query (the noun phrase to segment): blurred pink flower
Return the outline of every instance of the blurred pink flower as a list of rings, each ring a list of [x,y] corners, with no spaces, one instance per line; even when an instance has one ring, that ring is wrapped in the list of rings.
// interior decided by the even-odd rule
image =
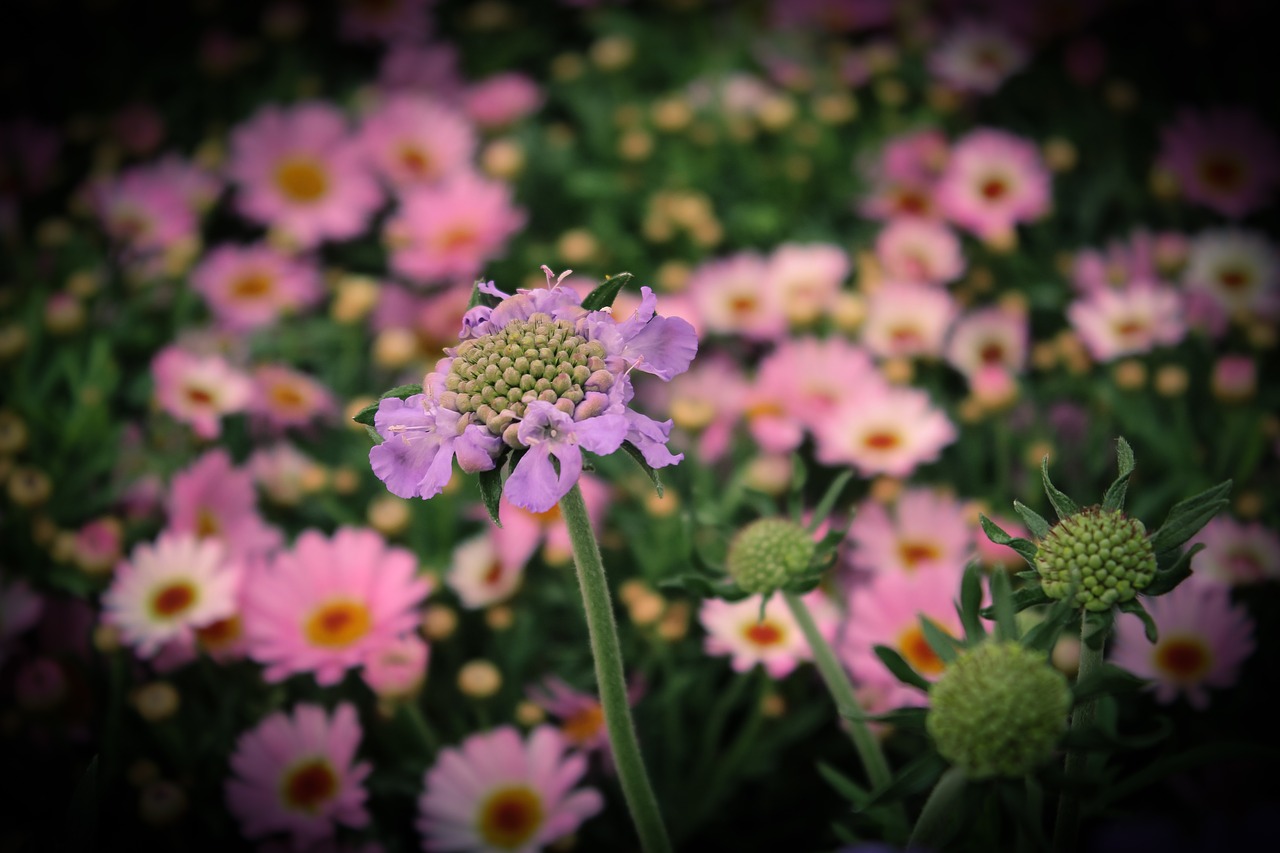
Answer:
[[[383,55],[378,74],[378,86],[385,91],[406,91],[429,95],[453,103],[460,100],[465,83],[460,66],[459,50],[455,45],[445,42],[417,44],[402,41],[391,44]]]
[[[853,546],[849,561],[854,568],[869,572],[947,572],[946,581],[950,582],[975,552],[973,530],[968,520],[964,504],[946,493],[927,487],[914,487],[903,491],[891,508],[872,500],[863,501],[858,507],[849,528],[849,543]]]
[[[429,647],[418,633],[409,633],[378,649],[365,660],[361,672],[362,681],[381,699],[404,699],[416,694],[425,680],[429,656]]]
[[[1049,212],[1051,203],[1050,175],[1035,145],[1030,141],[999,130],[984,128],[970,132],[956,143],[938,187],[938,201],[944,216],[983,239],[997,239],[1011,232],[1018,223],[1037,220]]]
[[[557,505],[544,512],[534,513],[512,504],[504,497],[499,500],[499,519],[502,527],[494,527],[491,532],[495,545],[505,564],[524,567],[541,545],[543,559],[552,564],[568,564],[573,555],[568,529]],[[598,536],[602,529],[610,502],[610,487],[598,477],[584,473],[578,481],[589,516]]]
[[[253,388],[250,379],[218,355],[200,356],[173,345],[165,346],[154,358],[151,365],[155,400],[161,409],[178,421],[190,425],[195,433],[203,439],[217,439],[221,430],[221,417],[243,411],[250,405]]]
[[[403,93],[390,96],[363,119],[359,135],[360,141],[374,167],[392,188],[404,188],[439,182],[447,177],[470,168],[476,145],[475,132],[470,122],[454,108],[426,95]]]
[[[1182,194],[1190,201],[1204,206],[1230,219],[1240,219],[1268,205],[1280,184],[1280,138],[1255,115],[1247,110],[1217,106],[1202,110],[1183,108],[1162,131],[1158,165],[1175,176]]]
[[[851,265],[847,252],[838,245],[823,243],[805,244],[785,243],[775,248],[766,261],[765,278],[761,288],[771,293],[771,301],[780,306],[787,320],[794,325],[803,326],[812,324],[829,313],[837,295],[850,272]]]
[[[876,255],[886,278],[892,281],[925,284],[943,284],[956,280],[964,271],[966,264],[959,239],[952,230],[940,222],[916,217],[892,218],[878,234],[875,245]]]
[[[1247,321],[1257,318],[1272,320],[1280,317],[1280,255],[1274,242],[1261,232],[1234,228],[1205,230],[1190,241],[1187,264],[1183,273],[1183,283],[1190,294],[1201,295],[1209,300],[1228,318]]]
[[[447,586],[454,592],[464,609],[481,609],[507,600],[516,592],[524,578],[525,564],[500,553],[494,535],[497,529],[483,532],[462,541],[454,549],[444,580]]]
[[[129,261],[160,254],[185,242],[194,241],[198,232],[198,218],[191,202],[166,169],[153,164],[128,168],[116,176],[92,179],[86,190],[90,207],[98,218],[108,236],[120,246]]]
[[[769,269],[765,258],[754,252],[741,252],[724,258],[704,262],[692,271],[688,282],[687,291],[698,316],[700,327],[712,334],[740,335],[757,340],[774,340],[784,335],[787,330],[786,313],[777,293],[763,287]]]
[[[1219,515],[1209,521],[1193,540],[1191,544],[1200,543],[1205,547],[1192,559],[1193,577],[1228,586],[1243,586],[1280,580],[1280,534],[1258,522],[1242,522],[1227,516]]]
[[[208,252],[190,274],[192,286],[202,295],[217,320],[231,329],[251,329],[272,325],[278,318],[314,304],[324,295],[319,273],[312,262],[286,255],[266,243],[249,246],[223,245]]]
[[[978,21],[966,21],[956,25],[946,32],[928,55],[928,69],[943,83],[958,91],[992,94],[1011,76],[1024,67],[1029,58],[1026,46],[1000,26]]]
[[[1122,290],[1098,291],[1075,301],[1067,308],[1068,319],[1095,360],[1106,363],[1122,356],[1148,352],[1159,346],[1177,344],[1186,334],[1186,325],[1180,298],[1172,287],[1141,280]]]
[[[386,43],[403,42],[413,43],[420,42],[430,34],[432,27],[431,11],[437,0],[344,0],[339,25],[339,35],[343,40],[351,42],[382,42]]]
[[[462,106],[466,114],[480,127],[489,130],[503,128],[535,113],[543,103],[544,95],[537,83],[528,75],[518,72],[502,72],[488,77],[470,85],[463,94]]]
[[[815,432],[817,459],[824,464],[833,465],[852,464],[862,476],[886,475],[904,477],[911,473],[921,464],[936,460],[945,446],[956,440],[958,432],[945,413],[934,407],[926,391],[913,388],[868,385],[859,387]]]
[[[866,316],[860,329],[861,341],[869,351],[880,358],[901,357],[933,357],[941,355],[947,334],[958,311],[957,303],[947,290],[933,285],[904,282],[888,282],[866,298]]]
[[[1027,312],[996,305],[970,311],[958,319],[953,326],[946,346],[945,355],[949,364],[971,381],[986,367],[997,365],[1012,374],[1019,374],[1025,370],[1030,330]]]
[[[746,672],[760,663],[771,678],[780,679],[791,673],[800,662],[812,659],[812,651],[782,596],[772,596],[765,606],[762,619],[761,596],[755,595],[736,602],[710,598],[703,601],[699,613],[699,619],[707,634],[704,640],[704,651],[711,656],[731,655],[731,667],[738,672]],[[838,613],[831,601],[818,589],[803,596],[821,633],[829,642],[834,636]]]
[[[271,429],[278,430],[304,426],[317,420],[330,417],[336,413],[337,405],[334,395],[326,386],[311,376],[283,364],[258,365],[253,372],[254,392],[250,410]]]
[[[299,502],[304,495],[313,488],[314,475],[323,475],[323,470],[316,461],[304,453],[294,444],[288,441],[279,441],[273,444],[256,448],[247,461],[246,466],[254,480],[270,500],[282,505],[293,505]]]
[[[169,529],[176,532],[190,533],[202,539],[215,539],[225,546],[232,555],[245,558],[262,556],[279,547],[283,539],[281,532],[266,522],[258,512],[256,494],[251,473],[234,465],[227,449],[219,447],[206,452],[190,465],[174,475],[165,504]]]
[[[4,662],[8,648],[18,636],[33,628],[39,621],[44,609],[44,597],[33,589],[27,581],[19,578],[0,576],[0,665]]]

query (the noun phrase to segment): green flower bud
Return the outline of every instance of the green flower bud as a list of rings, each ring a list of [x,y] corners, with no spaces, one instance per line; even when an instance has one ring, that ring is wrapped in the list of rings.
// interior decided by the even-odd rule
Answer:
[[[803,574],[808,568],[816,548],[812,536],[802,526],[784,518],[768,518],[755,521],[738,532],[729,546],[726,562],[727,572],[740,588],[749,593],[766,593],[774,591],[783,585],[791,578]]]
[[[1036,567],[1045,593],[1055,599],[1066,598],[1075,587],[1075,604],[1090,611],[1102,611],[1133,598],[1152,581],[1156,570],[1156,561],[1142,521],[1127,516],[1120,510],[1107,511],[1095,506],[1087,508],[1059,522],[1039,544],[1036,559]]]
[[[1050,758],[1061,735],[1065,733],[1072,697],[1066,678],[1048,662],[1044,655],[1011,642],[990,641],[961,652],[939,677],[930,691],[930,709],[925,724],[941,755],[975,779],[997,776],[1015,777],[1025,775]]]

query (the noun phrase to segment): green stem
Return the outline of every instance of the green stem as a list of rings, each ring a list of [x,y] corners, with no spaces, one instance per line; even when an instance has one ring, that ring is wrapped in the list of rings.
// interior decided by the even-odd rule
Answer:
[[[425,748],[428,754],[434,755],[440,748],[440,740],[426,720],[416,697],[404,701],[401,705],[404,714],[410,722],[411,726]]]
[[[953,833],[960,818],[957,813],[957,802],[967,782],[967,777],[961,769],[953,766],[946,771],[933,788],[923,807],[906,847],[907,850],[926,849],[940,849],[942,845]]]
[[[829,644],[819,630],[803,598],[793,593],[783,592],[783,597],[801,629],[812,652],[815,664],[845,723],[849,735],[865,769],[873,790],[883,790],[891,783],[892,774],[877,739],[865,723],[852,684]],[[892,812],[895,823],[904,829],[906,825],[905,813],[900,805]]]
[[[618,776],[644,851],[654,853],[672,849],[641,755],[632,720],[620,645],[603,564],[580,489],[576,483],[559,503],[570,536],[583,599],[602,707]]]
[[[1071,792],[1070,784],[1084,772],[1088,759],[1087,753],[1080,749],[1073,749],[1066,755],[1065,766],[1066,786],[1060,796],[1054,831],[1053,850],[1057,853],[1069,853],[1077,848],[1081,805],[1078,795]],[[1090,622],[1089,618],[1082,618],[1080,658],[1077,676],[1077,683],[1087,678],[1102,665],[1104,654],[1104,641],[1099,643],[1096,649],[1090,647],[1084,636],[1089,632]],[[1096,713],[1096,699],[1085,702],[1072,711],[1070,727],[1072,731],[1077,732],[1092,724]]]

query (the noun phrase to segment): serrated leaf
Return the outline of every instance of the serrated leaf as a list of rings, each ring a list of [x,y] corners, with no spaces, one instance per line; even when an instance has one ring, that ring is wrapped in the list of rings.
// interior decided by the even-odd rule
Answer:
[[[1160,528],[1151,535],[1150,544],[1157,554],[1179,547],[1191,539],[1215,515],[1228,505],[1226,498],[1232,488],[1232,480],[1227,480],[1173,506]]]
[[[598,311],[611,306],[623,286],[633,278],[632,274],[628,272],[622,272],[611,276],[607,276],[605,281],[586,296],[581,303],[582,308],[588,311]]]
[[[989,584],[997,638],[1006,641],[1017,641],[1020,636],[1014,605],[1013,591],[1007,573],[1000,571],[995,571],[990,575]]]
[[[876,655],[895,677],[905,684],[928,691],[932,686],[925,678],[915,671],[897,651],[887,646],[877,645],[872,649]]]
[[[1117,446],[1118,476],[1105,493],[1102,504],[1103,510],[1110,511],[1123,509],[1130,479],[1135,467],[1134,455],[1128,442],[1121,436],[1116,439]]]
[[[478,480],[480,495],[483,502],[493,523],[500,528],[502,527],[499,517],[499,503],[502,492],[503,481],[501,474],[502,463],[500,459],[497,464],[491,470],[478,472]]]
[[[970,562],[966,567],[961,581],[960,598],[957,610],[966,637],[971,643],[975,643],[986,637],[987,633],[980,616],[980,611],[982,604],[982,570],[976,562]]]
[[[1079,512],[1079,507],[1073,500],[1054,486],[1049,475],[1048,456],[1045,456],[1042,461],[1041,470],[1044,490],[1059,519],[1065,519]]]
[[[1149,681],[1108,662],[1103,662],[1088,675],[1076,682],[1072,687],[1073,701],[1077,706],[1094,700],[1101,696],[1134,691],[1143,688]]]
[[[1157,596],[1165,594],[1171,591],[1182,582],[1191,576],[1192,572],[1190,564],[1191,558],[1206,547],[1203,543],[1194,543],[1190,548],[1180,553],[1176,561],[1166,568],[1158,568],[1150,584],[1143,590],[1143,594],[1150,596]]]
[[[664,493],[664,489],[657,471],[650,466],[645,459],[643,454],[635,445],[628,441],[624,441],[620,448],[628,454],[641,468],[648,475],[654,486],[656,493],[659,498],[663,497]]]
[[[956,659],[959,649],[963,648],[963,644],[954,637],[942,629],[932,620],[920,614],[918,618],[923,636],[927,644],[944,664],[950,664]]]
[[[980,514],[980,523],[989,540],[998,545],[1004,545],[1013,549],[1029,564],[1034,567],[1035,557],[1037,550],[1036,544],[1020,537],[1016,538],[1011,536],[1001,528],[984,515]]]
[[[1143,623],[1145,636],[1152,645],[1158,642],[1158,629],[1154,620],[1142,604],[1139,599],[1135,598],[1118,604],[1118,608],[1121,612],[1136,615]]]
[[[1032,535],[1039,539],[1045,538],[1049,533],[1051,526],[1044,518],[1022,502],[1015,500],[1013,505],[1015,510],[1023,519]]]

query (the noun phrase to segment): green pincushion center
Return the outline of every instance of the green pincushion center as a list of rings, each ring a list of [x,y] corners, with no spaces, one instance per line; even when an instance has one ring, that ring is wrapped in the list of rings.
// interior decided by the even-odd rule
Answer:
[[[756,521],[741,530],[731,542],[726,562],[728,573],[741,589],[751,593],[762,593],[772,591],[783,585],[789,578],[797,576],[807,570],[814,554],[815,544],[810,534],[802,526],[785,519],[770,518]]]
[[[1040,543],[1036,557],[1036,568],[1046,595],[1058,599],[1066,598],[1074,589],[1075,603],[1087,610],[1101,611],[1134,598],[1154,577],[1156,561],[1144,527],[1140,521],[1129,517],[1119,510],[1107,511],[1097,507],[1091,507],[1059,522]]]

